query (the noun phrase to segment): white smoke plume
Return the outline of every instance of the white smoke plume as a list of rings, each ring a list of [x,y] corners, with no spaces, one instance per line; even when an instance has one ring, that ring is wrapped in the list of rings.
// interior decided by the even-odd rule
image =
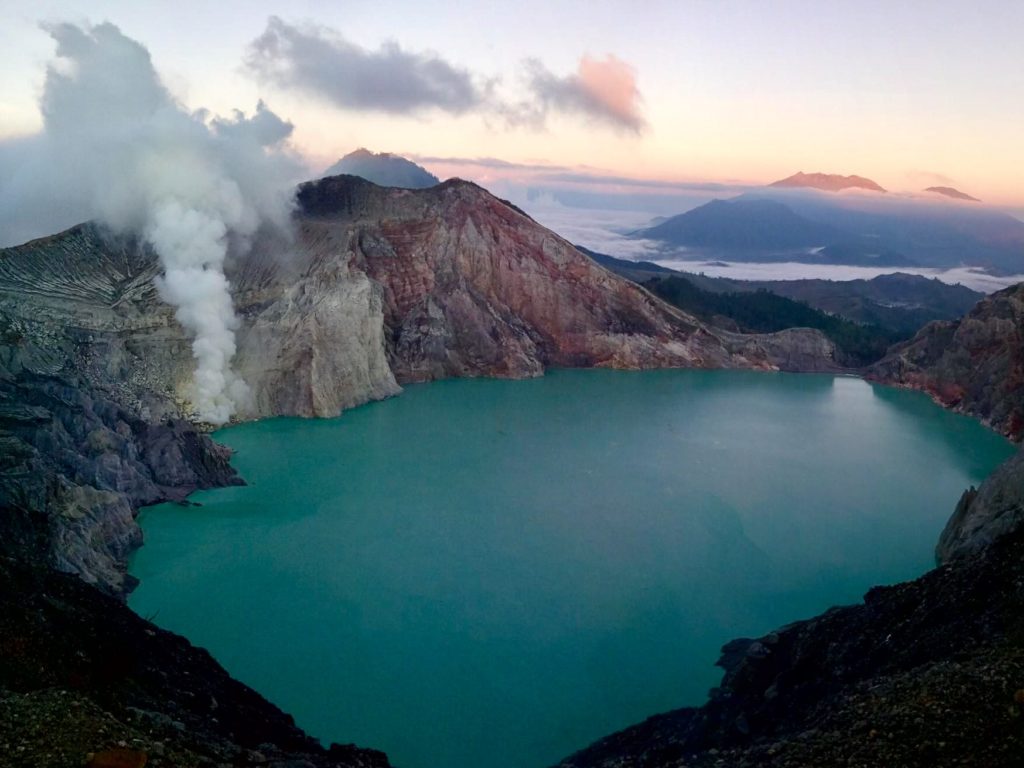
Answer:
[[[165,89],[144,46],[122,34],[116,26],[108,23],[87,27],[59,23],[44,27],[57,43],[56,58],[48,67],[41,104],[45,130],[23,146],[21,167],[11,174],[0,199],[47,200],[59,210],[102,221],[117,231],[140,233],[158,254],[163,273],[157,284],[160,296],[176,308],[176,318],[194,338],[192,348],[196,366],[191,403],[200,419],[215,424],[225,423],[246,402],[247,386],[232,370],[237,323],[224,266],[229,244],[245,245],[263,221],[287,228],[293,184],[301,170],[285,144],[293,128],[260,103],[251,118],[238,111],[230,119],[214,118],[205,111],[189,112]],[[20,210],[22,219],[32,211]]]

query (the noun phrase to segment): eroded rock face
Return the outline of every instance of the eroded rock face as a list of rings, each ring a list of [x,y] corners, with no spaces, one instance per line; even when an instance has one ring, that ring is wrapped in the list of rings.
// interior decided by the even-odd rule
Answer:
[[[230,452],[180,419],[154,424],[141,419],[80,380],[0,368],[0,530],[0,554],[34,562],[46,562],[112,594],[124,594],[133,584],[126,572],[127,555],[141,544],[142,532],[134,519],[139,506],[167,500],[181,500],[194,489],[241,482],[229,464]]]
[[[944,405],[979,418],[1018,442],[1024,435],[1024,283],[995,293],[982,300],[964,317],[958,321],[930,323],[911,340],[893,348],[888,355],[869,369],[869,378],[925,391]]]
[[[987,548],[997,539],[1020,528],[1024,520],[1024,449],[1005,462],[983,482],[979,489],[971,488],[965,491],[943,531],[936,548],[936,559],[939,564],[947,563],[955,558],[973,555]]]
[[[540,226],[519,210],[467,182],[451,181],[424,191],[384,189],[350,177],[333,177],[300,187],[299,200],[302,214],[299,240],[313,263],[325,247],[338,248],[383,289],[388,359],[399,383],[455,376],[536,376],[547,367],[610,367],[617,368],[704,367],[835,369],[832,345],[822,337],[809,340],[805,333],[742,337],[721,332],[660,301],[641,288],[603,269],[561,238]]]

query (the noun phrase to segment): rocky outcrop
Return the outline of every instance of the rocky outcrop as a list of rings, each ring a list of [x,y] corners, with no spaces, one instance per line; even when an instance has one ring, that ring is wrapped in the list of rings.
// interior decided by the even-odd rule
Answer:
[[[0,526],[0,553],[26,561],[48,563],[112,594],[122,594],[133,585],[126,573],[126,557],[142,543],[142,533],[134,518],[139,506],[170,500],[182,500],[194,489],[242,482],[229,464],[230,452],[182,420],[153,423],[140,419],[103,394],[74,379],[0,369]]]
[[[262,765],[271,768],[388,768],[384,753],[335,744],[327,750],[296,727],[292,718],[234,679],[205,651],[133,614],[123,603],[92,588],[72,576],[0,559],[0,677],[0,760],[4,765],[78,768],[83,765],[140,766]]]
[[[1022,527],[1024,523],[1024,449],[1002,465],[983,482],[979,489],[971,488],[965,491],[941,534],[936,550],[936,561],[941,564],[948,562],[955,558],[973,555],[987,548],[997,539]]]
[[[1024,742],[1024,645],[1021,641],[1021,617],[1024,613],[1024,531],[1016,531],[971,558],[961,558],[912,582],[869,590],[862,604],[833,609],[817,617],[784,627],[759,639],[733,641],[722,649],[723,680],[706,705],[663,714],[606,738],[561,762],[559,768],[670,768],[686,766],[774,767],[793,766],[1018,766]]]
[[[925,391],[945,406],[975,416],[1012,439],[1019,440],[1024,436],[1024,284],[1019,284],[987,296],[960,320],[949,322],[935,322],[925,327],[911,340],[895,347],[867,372],[870,379]]]

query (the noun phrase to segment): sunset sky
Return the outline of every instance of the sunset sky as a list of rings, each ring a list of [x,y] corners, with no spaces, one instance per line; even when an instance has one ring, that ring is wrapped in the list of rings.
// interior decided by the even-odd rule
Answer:
[[[526,166],[560,166],[569,171],[661,181],[760,184],[803,170],[865,175],[893,190],[916,190],[935,184],[951,184],[997,205],[1024,206],[1021,172],[1024,167],[1024,2],[732,2],[677,0],[670,2],[399,2],[384,0],[337,2],[242,0],[158,2],[53,0],[3,1],[0,34],[0,141],[38,131],[42,121],[37,103],[54,45],[40,21],[111,22],[148,48],[167,86],[184,105],[226,115],[236,108],[251,112],[259,99],[295,125],[293,144],[319,170],[358,146],[413,155],[443,176],[456,173],[484,182],[538,172]],[[440,162],[437,158],[498,158],[512,167]]]

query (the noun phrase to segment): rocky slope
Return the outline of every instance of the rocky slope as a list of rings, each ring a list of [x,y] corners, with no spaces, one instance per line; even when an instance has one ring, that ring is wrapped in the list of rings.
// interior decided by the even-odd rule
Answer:
[[[194,489],[242,482],[228,463],[229,452],[182,420],[152,422],[139,418],[103,394],[83,386],[80,380],[32,373],[10,362],[0,366],[0,545],[0,554],[31,562],[46,563],[75,574],[105,591],[119,595],[133,585],[126,573],[126,557],[141,543],[142,535],[134,517],[139,506],[183,498]]]
[[[941,535],[936,548],[936,559],[941,564],[959,557],[973,556],[989,547],[997,539],[1022,527],[1024,520],[1024,449],[1001,466],[977,489],[971,488],[965,491]]]
[[[924,391],[946,406],[974,416],[1017,441],[1024,435],[1024,283],[994,293],[983,299],[961,319],[948,322],[935,322],[925,327],[911,340],[895,347],[869,371],[869,378]]]
[[[549,367],[649,368],[675,366],[813,370],[833,367],[831,346],[816,334],[794,333],[773,336],[742,336],[714,329],[656,299],[641,288],[601,268],[569,244],[516,209],[473,184],[455,180],[418,193],[380,188],[342,176],[303,186],[298,196],[303,214],[300,239],[314,259],[327,244],[349,256],[351,263],[383,288],[388,359],[399,383],[455,376],[534,376]]]

